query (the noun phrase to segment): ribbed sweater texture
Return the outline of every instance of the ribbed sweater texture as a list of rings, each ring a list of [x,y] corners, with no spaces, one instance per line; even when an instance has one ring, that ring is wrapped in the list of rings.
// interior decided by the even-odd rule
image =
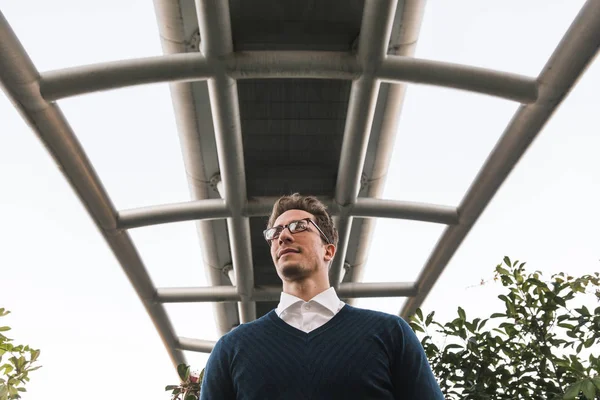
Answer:
[[[220,339],[213,350],[206,366],[201,391],[201,400],[245,400],[284,399],[288,400],[353,399],[406,399],[443,400],[443,396],[430,368],[422,347],[414,333],[406,322],[398,316],[345,305],[329,322],[307,334],[289,325],[278,317],[274,310],[255,321],[241,325]]]

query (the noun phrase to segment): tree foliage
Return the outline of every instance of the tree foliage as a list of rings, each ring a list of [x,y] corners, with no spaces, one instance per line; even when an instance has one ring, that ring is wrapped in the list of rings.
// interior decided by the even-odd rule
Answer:
[[[164,389],[167,391],[171,391],[171,400],[198,400],[200,396],[200,388],[203,377],[204,369],[199,375],[191,372],[189,366],[185,364],[178,364],[177,370],[180,380],[180,385],[169,385]]]
[[[433,370],[447,399],[483,400],[600,399],[600,306],[591,311],[584,305],[576,304],[592,293],[600,302],[600,273],[575,278],[564,273],[552,275],[550,281],[543,281],[541,272],[525,273],[525,263],[513,262],[506,256],[503,263],[495,268],[495,280],[500,280],[506,292],[498,296],[505,308],[500,312],[495,312],[488,318],[468,319],[463,308],[458,307],[458,317],[447,323],[434,321],[434,311],[425,317],[419,308],[410,321],[411,326],[419,336]],[[443,344],[436,344],[431,333],[432,328],[437,331],[437,335],[443,339]]]
[[[16,345],[12,343],[13,340],[7,337],[2,333],[11,329],[7,326],[0,326],[0,400],[12,400],[21,398],[20,393],[27,391],[23,386],[30,380],[28,374],[42,366],[33,366],[40,354],[40,350],[33,349],[28,346]],[[11,312],[0,307],[0,318],[7,315]],[[7,360],[3,365],[3,358],[7,358]]]

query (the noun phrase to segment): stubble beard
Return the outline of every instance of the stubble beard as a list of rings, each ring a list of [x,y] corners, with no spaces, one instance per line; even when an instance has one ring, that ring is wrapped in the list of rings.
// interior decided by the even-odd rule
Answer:
[[[317,268],[310,268],[311,260],[301,260],[296,262],[289,262],[285,263],[278,268],[277,268],[281,279],[283,280],[290,281],[297,280],[311,275],[311,272],[316,272]]]
[[[306,270],[301,263],[288,263],[287,265],[283,265],[278,269],[282,279],[287,280],[292,280],[300,278],[306,274]]]

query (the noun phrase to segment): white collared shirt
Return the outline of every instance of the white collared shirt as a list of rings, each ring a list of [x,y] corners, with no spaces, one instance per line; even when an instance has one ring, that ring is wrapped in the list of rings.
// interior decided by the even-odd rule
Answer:
[[[308,333],[315,329],[319,328],[333,318],[343,307],[345,303],[340,300],[336,293],[334,287],[330,288],[322,292],[307,302],[295,296],[282,292],[280,297],[280,301],[276,311],[277,315],[284,321],[293,327]]]

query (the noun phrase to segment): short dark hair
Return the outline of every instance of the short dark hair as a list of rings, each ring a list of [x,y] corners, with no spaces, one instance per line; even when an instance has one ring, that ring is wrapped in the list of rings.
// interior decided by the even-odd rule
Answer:
[[[282,196],[275,203],[273,207],[272,212],[268,221],[267,228],[271,228],[278,217],[286,211],[295,209],[305,211],[314,215],[316,219],[316,223],[323,232],[336,247],[338,242],[338,233],[331,217],[327,211],[327,207],[314,196],[303,196],[298,193]]]

